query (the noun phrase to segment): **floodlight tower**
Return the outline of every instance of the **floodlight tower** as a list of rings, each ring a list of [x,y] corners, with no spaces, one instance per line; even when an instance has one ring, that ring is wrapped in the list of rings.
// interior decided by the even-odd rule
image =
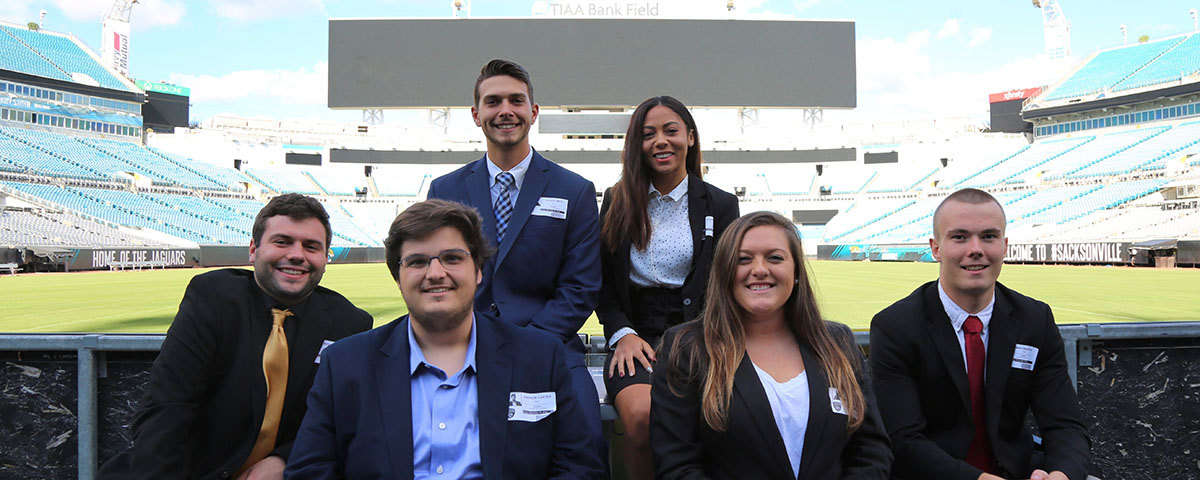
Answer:
[[[112,6],[102,21],[102,61],[124,76],[128,76],[129,56],[129,40],[131,11],[134,4],[138,3],[138,0],[115,0]]]
[[[1032,0],[1034,6],[1041,9],[1043,18],[1044,39],[1045,43],[1044,52],[1047,57],[1055,60],[1068,58],[1071,54],[1070,43],[1070,24],[1066,18],[1064,13],[1057,0]]]

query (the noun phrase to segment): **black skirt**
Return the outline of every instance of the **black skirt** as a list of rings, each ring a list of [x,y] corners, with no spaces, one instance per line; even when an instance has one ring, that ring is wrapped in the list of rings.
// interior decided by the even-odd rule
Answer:
[[[683,322],[682,290],[677,288],[651,287],[653,288],[631,288],[629,293],[631,301],[632,313],[630,320],[639,337],[648,343],[657,351],[662,334],[670,327]],[[635,360],[633,373],[627,371],[624,377],[618,375],[608,376],[614,353],[610,347],[604,366],[604,380],[609,403],[613,402],[620,391],[630,385],[651,383],[651,373],[644,368],[640,361]]]

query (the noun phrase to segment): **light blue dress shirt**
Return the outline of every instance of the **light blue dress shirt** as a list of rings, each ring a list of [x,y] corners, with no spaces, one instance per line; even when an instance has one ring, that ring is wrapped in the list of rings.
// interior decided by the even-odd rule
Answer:
[[[447,376],[443,370],[425,361],[425,357],[414,336],[410,319],[408,329],[413,445],[413,470],[415,479],[483,479],[479,442],[478,400],[476,358],[476,327],[473,322],[464,367],[452,376]]]

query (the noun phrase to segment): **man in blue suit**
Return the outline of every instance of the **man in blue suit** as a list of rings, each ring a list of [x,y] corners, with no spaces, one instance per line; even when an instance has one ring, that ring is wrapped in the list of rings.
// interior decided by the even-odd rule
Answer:
[[[475,298],[476,310],[509,323],[554,333],[567,347],[567,361],[576,393],[588,418],[588,426],[595,448],[605,457],[607,449],[600,424],[599,396],[584,361],[584,346],[575,335],[597,305],[601,283],[598,218],[594,184],[542,157],[529,146],[528,132],[539,114],[528,72],[518,64],[505,60],[492,60],[482,69],[476,83],[472,116],[486,137],[487,155],[433,181],[427,196],[457,201],[475,207],[483,218],[483,235],[498,246],[498,255],[483,267],[483,279]]]
[[[481,235],[481,220],[475,209],[453,202],[431,200],[410,207],[394,220],[385,243],[387,265],[407,304],[410,314],[371,331],[345,339],[325,349],[308,401],[309,410],[300,427],[286,472],[288,478],[484,478],[493,479],[602,478],[602,461],[590,447],[581,406],[571,386],[562,343],[552,335],[484,317],[471,309],[476,287],[483,277],[481,267],[493,251]]]

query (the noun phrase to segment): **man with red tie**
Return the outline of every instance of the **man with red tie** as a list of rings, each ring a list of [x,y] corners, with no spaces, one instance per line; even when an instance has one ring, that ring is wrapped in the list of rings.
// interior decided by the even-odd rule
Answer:
[[[1081,418],[1077,397],[1068,374],[1063,342],[1048,305],[1018,293],[997,282],[1007,249],[1006,220],[1001,203],[983,190],[963,189],[948,196],[933,213],[932,255],[940,264],[938,280],[927,283],[875,316],[871,325],[870,365],[882,417],[892,442],[895,455],[893,478],[991,480],[998,478],[1084,480],[1090,463],[1090,442]],[[1033,435],[1024,422],[1031,410],[1043,441],[1040,451],[1035,452]]]

